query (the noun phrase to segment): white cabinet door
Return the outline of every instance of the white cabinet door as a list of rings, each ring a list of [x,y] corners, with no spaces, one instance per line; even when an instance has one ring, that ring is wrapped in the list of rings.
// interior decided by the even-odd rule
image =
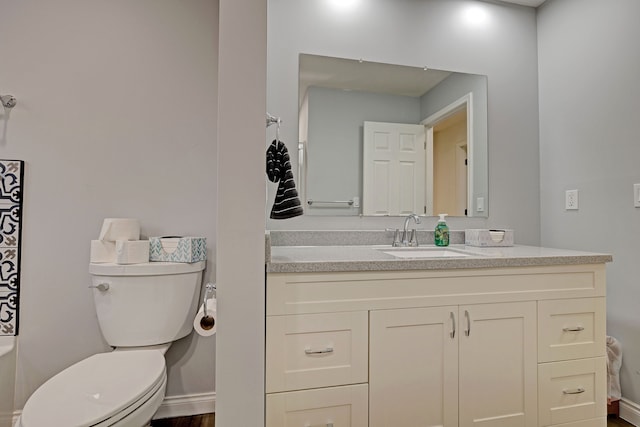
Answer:
[[[370,427],[444,426],[455,427],[458,423],[458,334],[455,328],[457,306],[392,310],[378,310],[370,312],[370,338],[369,413]]]
[[[486,304],[460,306],[459,315],[462,331],[459,341],[460,352],[459,369],[460,427],[535,427],[537,423],[537,342],[536,302],[519,302],[514,303]]]
[[[521,302],[462,306],[371,311],[370,316],[370,402],[369,415],[371,427],[419,426],[470,427],[534,427],[537,423],[537,330],[535,302]]]

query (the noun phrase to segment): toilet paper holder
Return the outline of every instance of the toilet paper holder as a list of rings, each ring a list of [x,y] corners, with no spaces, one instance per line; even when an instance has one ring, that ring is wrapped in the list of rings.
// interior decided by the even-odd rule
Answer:
[[[203,304],[204,312],[204,316],[206,317],[208,316],[207,309],[207,303],[209,299],[213,297],[216,290],[216,284],[211,282],[210,282],[205,285],[204,299]]]

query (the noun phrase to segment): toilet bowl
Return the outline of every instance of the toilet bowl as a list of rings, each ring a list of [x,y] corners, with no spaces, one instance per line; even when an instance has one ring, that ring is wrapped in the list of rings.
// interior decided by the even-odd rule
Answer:
[[[59,373],[44,384],[30,397],[21,415],[18,427],[58,426],[111,426],[142,426],[150,419],[162,402],[166,385],[166,372],[164,356],[161,350],[136,350],[97,354],[81,361]]]
[[[167,379],[164,355],[172,342],[189,334],[196,310],[204,262],[190,264],[156,263],[132,265],[91,265],[94,298],[101,330],[108,343],[116,347],[114,351],[91,356],[73,365],[51,378],[36,390],[26,403],[15,427],[141,427],[147,425],[164,399]]]

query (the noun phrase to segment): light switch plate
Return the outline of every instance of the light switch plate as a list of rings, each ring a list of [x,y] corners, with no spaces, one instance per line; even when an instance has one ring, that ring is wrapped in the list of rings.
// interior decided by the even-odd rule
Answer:
[[[477,199],[476,208],[477,212],[484,212],[484,197],[478,197]]]
[[[565,194],[565,209],[568,210],[578,210],[579,207],[578,202],[578,190],[567,190]]]
[[[640,184],[635,184],[633,185],[634,193],[634,206],[636,207],[640,207]]]

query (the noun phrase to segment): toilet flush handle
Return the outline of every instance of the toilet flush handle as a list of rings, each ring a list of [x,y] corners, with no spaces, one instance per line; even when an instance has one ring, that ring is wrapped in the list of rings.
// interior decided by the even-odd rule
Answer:
[[[109,284],[107,283],[100,283],[96,285],[95,284],[89,285],[89,288],[95,288],[102,292],[104,292],[108,290],[109,288]]]

